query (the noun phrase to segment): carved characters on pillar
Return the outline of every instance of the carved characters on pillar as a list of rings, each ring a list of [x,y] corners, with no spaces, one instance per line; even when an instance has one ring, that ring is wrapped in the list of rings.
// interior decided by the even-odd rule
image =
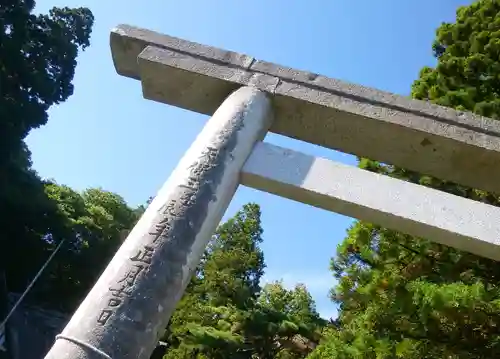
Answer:
[[[160,213],[161,219],[152,226],[148,233],[148,244],[143,245],[134,255],[129,258],[130,264],[129,268],[120,280],[117,281],[116,286],[108,288],[111,296],[107,303],[106,307],[100,313],[97,320],[98,324],[102,325],[106,325],[108,321],[125,299],[131,295],[139,277],[148,270],[151,264],[160,239],[162,238],[164,233],[168,232],[171,228],[171,222],[176,218],[175,207],[176,201],[172,200],[166,205]]]
[[[102,310],[97,320],[100,325],[105,325],[114,312],[123,302],[126,298],[130,296],[139,276],[148,268],[151,263],[154,250],[154,247],[145,245],[135,256],[128,258],[133,263],[121,279],[118,280],[116,287],[110,287],[109,291],[112,297],[108,300],[106,308]]]
[[[154,223],[151,227],[143,240],[144,244],[130,257],[126,273],[109,290],[110,297],[107,301],[105,308],[100,313],[96,322],[102,326],[106,325],[116,311],[133,292],[140,278],[147,273],[154,260],[155,253],[162,245],[164,240],[177,241],[181,240],[183,243],[178,250],[190,250],[189,239],[195,240],[197,228],[203,222],[204,212],[198,205],[196,213],[188,213],[188,208],[195,207],[196,201],[202,201],[207,208],[210,201],[215,200],[214,193],[219,181],[220,174],[212,170],[220,170],[215,165],[218,159],[223,161],[225,156],[231,152],[222,154],[222,158],[218,158],[221,154],[217,149],[208,147],[195,163],[189,167],[190,175],[185,185],[179,185],[176,192],[176,198],[171,198],[160,210]],[[172,231],[179,231],[183,236],[176,236]]]
[[[161,208],[156,219],[143,240],[144,245],[137,250],[129,259],[126,273],[118,280],[114,286],[109,288],[110,297],[107,301],[106,305],[99,315],[97,321],[101,325],[106,325],[114,313],[133,292],[140,278],[147,273],[154,260],[156,251],[167,241],[176,242],[174,251],[179,254],[190,250],[190,241],[194,241],[199,228],[203,222],[209,203],[215,199],[215,193],[224,169],[220,167],[219,161],[224,161],[231,157],[231,146],[226,146],[222,152],[214,147],[207,147],[203,153],[189,168],[189,176],[184,184],[178,186],[175,194],[176,198],[172,198]],[[216,140],[227,143],[231,140],[229,134],[225,134]],[[178,258],[187,258],[185,254],[176,256]],[[196,212],[187,210],[196,207]],[[162,260],[166,260],[164,252]],[[176,267],[176,262],[170,264]],[[183,235],[176,235],[177,232]],[[175,253],[171,253],[175,257]]]

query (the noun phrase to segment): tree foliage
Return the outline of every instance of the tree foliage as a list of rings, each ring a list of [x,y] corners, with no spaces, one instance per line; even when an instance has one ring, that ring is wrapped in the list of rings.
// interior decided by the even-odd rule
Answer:
[[[46,124],[48,116],[47,112],[51,105],[62,103],[73,93],[73,79],[78,51],[88,46],[94,18],[87,8],[54,8],[47,14],[32,14],[36,2],[28,0],[4,0],[0,7],[0,247],[0,271],[5,271],[9,290],[19,291],[25,288],[47,257],[48,253],[57,241],[72,235],[72,227],[66,214],[58,208],[60,203],[51,198],[51,184],[41,180],[32,168],[31,155],[24,141],[30,130]],[[77,212],[80,208],[71,210]]]
[[[60,241],[66,241],[26,299],[40,305],[71,313],[89,290],[146,207],[130,208],[119,195],[97,188],[88,189],[80,193],[66,186],[40,179],[32,168],[31,155],[24,141],[31,130],[44,125],[48,119],[48,108],[65,101],[73,92],[73,80],[78,52],[88,47],[94,19],[89,9],[54,8],[47,14],[34,14],[35,1],[29,0],[5,0],[0,7],[0,239],[0,272],[5,273],[9,292],[22,292]],[[166,357],[225,358],[229,356],[267,358],[299,358],[311,351],[311,343],[318,340],[317,328],[323,323],[314,308],[314,303],[304,286],[289,291],[277,282],[261,289],[260,282],[265,267],[263,254],[259,246],[261,240],[260,207],[251,204],[246,206],[233,218],[219,227],[165,334],[170,350]],[[161,355],[161,350],[156,350],[155,356]]]
[[[218,228],[198,270],[173,316],[165,335],[165,339],[169,344],[169,350],[165,358],[290,358],[302,358],[313,349],[320,336],[318,329],[324,324],[315,309],[314,302],[304,286],[299,286],[292,290],[287,290],[278,282],[261,287],[260,282],[265,267],[263,253],[259,247],[262,232],[259,207],[254,204],[248,204],[232,218]]]
[[[311,355],[311,359],[322,358],[492,358],[500,355],[500,272],[497,264],[493,261],[431,242],[423,238],[416,238],[369,223],[357,222],[351,228],[332,262],[332,270],[339,283],[332,291],[332,297],[340,306],[340,315],[337,321],[337,329],[330,332],[326,341]],[[411,89],[413,97],[462,110],[470,111],[500,120],[500,0],[480,0],[467,7],[458,8],[456,23],[445,23],[439,27],[433,49],[438,62],[435,68],[425,67]],[[494,205],[499,207],[500,199],[497,195],[466,187],[367,159],[360,159],[359,164],[361,168]]]
[[[85,49],[89,44],[90,35],[94,19],[88,8],[54,8],[47,14],[34,15],[35,0],[3,0],[0,10],[0,52],[1,56],[0,77],[0,132],[2,136],[2,155],[8,155],[31,130],[47,123],[47,111],[50,106],[63,102],[74,92],[72,82],[79,48]]]
[[[339,305],[339,318],[328,324],[317,313],[313,300],[303,284],[289,290],[280,281],[261,285],[265,267],[259,205],[249,204],[217,229],[162,338],[168,346],[164,359],[223,359],[228,358],[277,359],[321,358],[356,359],[413,358],[484,359],[500,355],[500,271],[493,261],[368,223],[358,222],[352,225],[331,264],[331,269],[339,284],[331,292],[332,300]],[[64,239],[65,245],[27,299],[71,313],[91,287],[146,206],[131,208],[119,195],[97,188],[78,192],[52,181],[42,181],[31,167],[30,153],[24,142],[29,131],[47,123],[49,106],[61,103],[74,93],[72,82],[79,50],[88,47],[94,17],[88,9],[55,8],[47,14],[34,15],[34,1],[5,0],[0,7],[0,211],[0,271],[5,272],[9,290],[19,292],[23,290],[57,244]],[[437,31],[433,49],[438,65],[424,68],[412,87],[412,97],[461,110],[500,119],[500,0],[480,0],[458,10],[455,22],[442,24]],[[361,168],[496,206],[500,205],[500,196],[363,158],[358,160]]]
[[[500,119],[500,19],[499,15],[500,3],[496,0],[480,0],[469,6],[458,9],[455,23],[444,23],[437,31],[436,39],[433,44],[433,51],[439,63],[435,68],[425,67],[420,71],[420,78],[412,85],[412,94],[414,98],[429,100],[441,105],[467,111],[471,111],[484,116]]]
[[[61,239],[66,240],[60,251],[54,259],[43,277],[30,294],[30,298],[39,304],[67,312],[73,311],[94,283],[124,239],[123,232],[132,228],[138,218],[134,209],[130,208],[119,195],[100,189],[89,189],[80,194],[68,187],[49,182],[44,185],[45,193],[53,206],[50,210],[52,226],[44,232],[33,233],[32,237],[24,238],[9,244],[9,254],[3,263],[7,274],[9,290],[13,292],[22,292]],[[36,258],[36,262],[25,262],[26,257],[31,259]]]
[[[124,231],[130,230],[137,221],[138,217],[134,210],[128,206],[122,197],[110,192],[95,188],[88,189],[79,194],[68,187],[51,183],[45,186],[50,199],[57,203],[58,214],[63,218],[63,229],[66,242],[62,248],[62,252],[57,255],[51,265],[50,270],[41,285],[37,286],[33,294],[39,304],[43,304],[43,298],[49,299],[47,305],[58,308],[64,312],[72,312],[81,301],[93,285],[121,244],[124,239]],[[56,300],[57,294],[64,295],[64,300]]]

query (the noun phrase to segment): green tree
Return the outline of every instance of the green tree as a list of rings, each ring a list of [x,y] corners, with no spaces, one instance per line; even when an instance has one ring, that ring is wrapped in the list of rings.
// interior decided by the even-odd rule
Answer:
[[[219,226],[209,246],[199,274],[202,279],[199,283],[212,305],[223,305],[229,303],[241,309],[246,309],[257,297],[260,290],[259,283],[265,268],[263,253],[259,246],[262,241],[262,231],[259,206],[255,204],[247,204],[231,219]]]
[[[19,291],[23,290],[45,260],[52,245],[47,239],[59,240],[57,232],[65,227],[64,218],[60,216],[56,204],[46,195],[45,186],[31,166],[30,153],[24,141],[30,130],[46,123],[48,117],[47,112],[50,106],[64,101],[74,92],[72,83],[78,51],[88,46],[93,20],[92,13],[87,9],[54,8],[47,14],[33,15],[35,1],[4,0],[0,7],[0,223],[0,270],[6,273],[8,286],[11,291]]]
[[[294,322],[301,323],[305,325],[316,325],[323,322],[316,310],[315,302],[304,284],[297,284],[292,290],[287,290],[281,281],[276,282],[267,284],[263,289],[260,294],[257,301],[258,305],[263,308],[268,308],[286,315],[293,319]]]
[[[455,23],[444,23],[437,31],[437,36],[433,46],[434,55],[438,60],[438,64],[435,68],[425,67],[420,71],[420,78],[412,85],[412,94],[414,98],[428,100],[441,105],[474,112],[484,116],[500,119],[500,33],[500,19],[499,14],[500,2],[496,0],[480,0],[469,6],[458,9]]]
[[[284,287],[282,282],[275,282],[266,285],[261,292],[246,327],[246,335],[250,340],[251,344],[258,358],[265,358],[296,359],[303,358],[315,348],[322,336],[321,332],[326,323],[320,316],[316,309],[314,301],[304,285],[300,284],[289,290]]]
[[[36,299],[37,304],[49,306],[69,313],[73,312],[96,281],[124,240],[123,232],[131,229],[138,220],[136,211],[128,206],[123,198],[111,192],[96,188],[87,189],[80,194],[68,187],[49,182],[45,187],[45,191],[52,202],[57,204],[57,214],[60,219],[58,228],[53,228],[60,238],[64,238],[66,242],[47,270],[46,274],[33,289],[32,299]],[[47,239],[48,246],[54,246],[57,241]]]
[[[496,262],[434,243],[422,238],[416,238],[368,223],[357,222],[350,230],[332,262],[332,269],[339,283],[332,293],[333,298],[340,305],[339,330],[331,332],[328,339],[312,354],[310,358],[461,358],[491,358],[500,354],[500,272]],[[412,88],[412,97],[500,119],[500,0],[480,0],[467,7],[458,8],[456,23],[440,25],[433,48],[437,61],[436,68],[425,67]],[[366,159],[360,159],[359,167],[497,206],[500,202],[499,196]]]
[[[172,345],[166,358],[183,357],[200,354],[212,358],[227,357],[228,354],[240,356],[244,338],[234,330],[234,326],[242,317],[257,297],[260,289],[259,282],[264,270],[264,257],[259,245],[262,241],[262,232],[259,205],[250,204],[245,206],[231,219],[219,226],[202,258],[202,262],[170,322],[167,341]]]
[[[21,140],[27,136],[30,130],[45,124],[48,118],[47,111],[50,106],[63,102],[74,92],[72,82],[79,48],[85,49],[88,45],[94,18],[88,8],[54,8],[47,14],[34,15],[35,0],[4,0],[0,9],[0,52],[1,56],[0,77],[0,124],[2,161],[16,154],[20,150]]]
[[[299,286],[291,291],[284,289],[281,283],[273,283],[261,288],[259,283],[265,268],[263,253],[259,247],[262,233],[259,207],[254,204],[248,204],[232,218],[218,228],[205,254],[196,276],[194,277],[171,320],[165,338],[170,346],[166,358],[262,358],[302,358],[312,350],[320,335],[317,329],[323,323],[315,309],[314,302],[304,286]]]

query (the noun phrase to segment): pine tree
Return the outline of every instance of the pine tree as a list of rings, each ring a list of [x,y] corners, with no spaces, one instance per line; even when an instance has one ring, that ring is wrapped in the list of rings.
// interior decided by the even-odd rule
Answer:
[[[186,358],[190,355],[204,355],[210,358],[245,357],[249,351],[245,348],[243,336],[237,332],[237,328],[245,317],[246,312],[255,300],[260,290],[259,282],[264,270],[264,257],[259,245],[262,241],[262,229],[260,219],[260,207],[255,204],[248,204],[227,222],[219,226],[204,255],[201,265],[186,292],[171,320],[167,333],[167,340],[171,345],[166,358]]]
[[[328,340],[310,358],[468,358],[493,358],[500,354],[500,272],[498,264],[493,261],[431,242],[422,238],[416,238],[369,223],[357,222],[350,230],[332,263],[332,269],[339,283],[331,294],[340,307],[339,330],[331,332]],[[458,8],[456,23],[440,25],[433,48],[438,63],[435,68],[426,67],[420,72],[420,77],[413,85],[412,94],[415,98],[500,119],[500,0],[480,0],[467,7]],[[444,191],[496,206],[500,205],[500,198],[496,195],[365,159],[359,159],[361,168]]]
[[[325,324],[315,309],[314,302],[304,286],[299,286],[292,290],[285,289],[281,283],[273,283],[261,288],[260,282],[265,266],[263,254],[259,246],[262,241],[262,232],[259,206],[255,204],[248,204],[232,218],[218,228],[195,276],[171,319],[164,338],[170,346],[166,355],[166,359],[195,358],[223,359],[227,358],[266,359],[270,358],[293,359],[302,358],[313,350],[321,335],[319,328]]]

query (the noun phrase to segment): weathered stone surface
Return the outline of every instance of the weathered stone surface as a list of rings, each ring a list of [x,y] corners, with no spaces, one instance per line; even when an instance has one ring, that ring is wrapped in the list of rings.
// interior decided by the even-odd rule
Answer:
[[[122,75],[142,80],[143,92],[146,98],[206,114],[212,114],[226,96],[240,86],[253,85],[273,95],[274,109],[276,118],[270,130],[276,133],[345,152],[374,159],[470,186],[500,193],[500,171],[493,170],[500,164],[500,125],[497,121],[376,90],[343,82],[318,75],[256,60],[249,56],[210,47],[122,24],[111,32],[111,47],[116,70]]]
[[[252,73],[236,67],[229,67],[200,59],[193,61],[193,57],[185,54],[164,49],[148,46],[140,54],[137,60],[139,70],[141,74],[141,80],[144,98],[161,102],[207,114],[211,114],[216,110],[227,95],[243,85],[250,85],[273,94],[278,84],[277,78],[264,74]],[[168,78],[162,75],[166,66],[170,69]],[[192,76],[186,76],[187,71]]]
[[[409,234],[421,237],[481,256],[500,261],[500,208],[477,202],[425,187],[338,163],[265,143],[258,143],[242,170],[241,184],[317,207],[332,211]]]
[[[263,138],[270,125],[272,115],[270,101],[265,93],[254,88],[244,87],[231,94],[213,115],[116,254],[98,281],[74,315],[48,354],[45,359],[146,359],[150,356],[189,280],[226,209],[239,183],[240,172],[255,143]]]
[[[113,61],[119,74],[125,76],[140,79],[137,64],[137,57],[149,44],[164,49],[168,49],[200,58],[204,58],[219,64],[241,68],[247,68],[253,63],[253,58],[248,56],[233,52],[219,49],[173,37],[161,34],[156,32],[127,25],[120,25],[111,31],[111,45]]]

